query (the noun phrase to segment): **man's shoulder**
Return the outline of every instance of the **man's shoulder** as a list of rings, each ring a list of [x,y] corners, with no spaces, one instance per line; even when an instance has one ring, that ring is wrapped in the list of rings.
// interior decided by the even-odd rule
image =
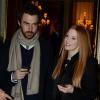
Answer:
[[[46,51],[44,52],[48,51],[52,51],[52,47],[51,42],[49,39],[42,38],[39,38],[40,46],[41,50]]]
[[[50,40],[43,37],[40,37],[39,40],[40,44],[49,45],[51,44]]]
[[[11,39],[6,39],[3,46],[4,51],[5,51],[9,50],[11,42]]]

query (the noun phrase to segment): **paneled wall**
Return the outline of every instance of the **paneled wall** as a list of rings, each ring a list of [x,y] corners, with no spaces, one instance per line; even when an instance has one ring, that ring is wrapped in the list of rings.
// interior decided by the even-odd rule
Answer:
[[[8,0],[8,8],[7,12],[8,10],[7,17],[7,38],[11,38],[12,36],[16,30],[18,26],[17,21],[17,16],[16,18],[17,12],[17,10],[21,7],[22,3],[22,0]]]

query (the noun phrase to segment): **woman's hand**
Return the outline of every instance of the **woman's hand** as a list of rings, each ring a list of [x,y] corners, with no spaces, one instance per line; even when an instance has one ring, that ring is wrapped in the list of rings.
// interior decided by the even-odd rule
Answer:
[[[1,89],[0,90],[0,100],[9,100],[7,99],[12,100],[12,98]]]
[[[67,85],[57,85],[57,86],[59,90],[60,91],[64,93],[73,93],[74,89],[74,86],[69,84]]]

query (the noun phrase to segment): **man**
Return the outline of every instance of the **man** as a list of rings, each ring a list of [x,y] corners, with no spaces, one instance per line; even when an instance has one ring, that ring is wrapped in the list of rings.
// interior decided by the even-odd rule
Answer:
[[[40,37],[39,36],[39,32],[38,28],[39,24],[39,14],[40,14],[37,7],[33,6],[31,3],[27,3],[20,12],[18,16],[18,24],[20,27],[15,33],[13,37],[12,36],[11,44],[10,42],[9,46],[7,41],[5,45],[5,57],[9,59],[8,60],[3,62],[8,66],[7,70],[10,72],[12,72],[11,77],[11,81],[16,84],[12,87],[12,91],[11,93],[14,98],[14,100],[45,100],[45,96],[47,96],[46,86],[47,88],[49,84],[47,82],[50,71],[52,54],[51,53],[51,49],[48,41],[46,41]],[[7,53],[7,49],[8,47],[8,51]],[[9,55],[9,56],[7,55],[8,53]],[[50,98],[49,96],[48,98]]]

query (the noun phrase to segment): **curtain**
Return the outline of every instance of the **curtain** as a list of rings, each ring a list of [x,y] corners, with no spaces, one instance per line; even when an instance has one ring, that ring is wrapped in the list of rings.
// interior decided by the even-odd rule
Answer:
[[[100,12],[99,7],[100,9],[99,1],[100,0],[98,0],[97,7],[97,20],[96,25],[97,23],[96,28],[96,33],[97,33],[95,42],[97,43],[97,49],[96,54],[98,61],[99,66],[100,64]]]
[[[6,37],[6,33],[7,25],[7,0],[0,0],[0,41],[3,41],[1,42],[5,41]]]

